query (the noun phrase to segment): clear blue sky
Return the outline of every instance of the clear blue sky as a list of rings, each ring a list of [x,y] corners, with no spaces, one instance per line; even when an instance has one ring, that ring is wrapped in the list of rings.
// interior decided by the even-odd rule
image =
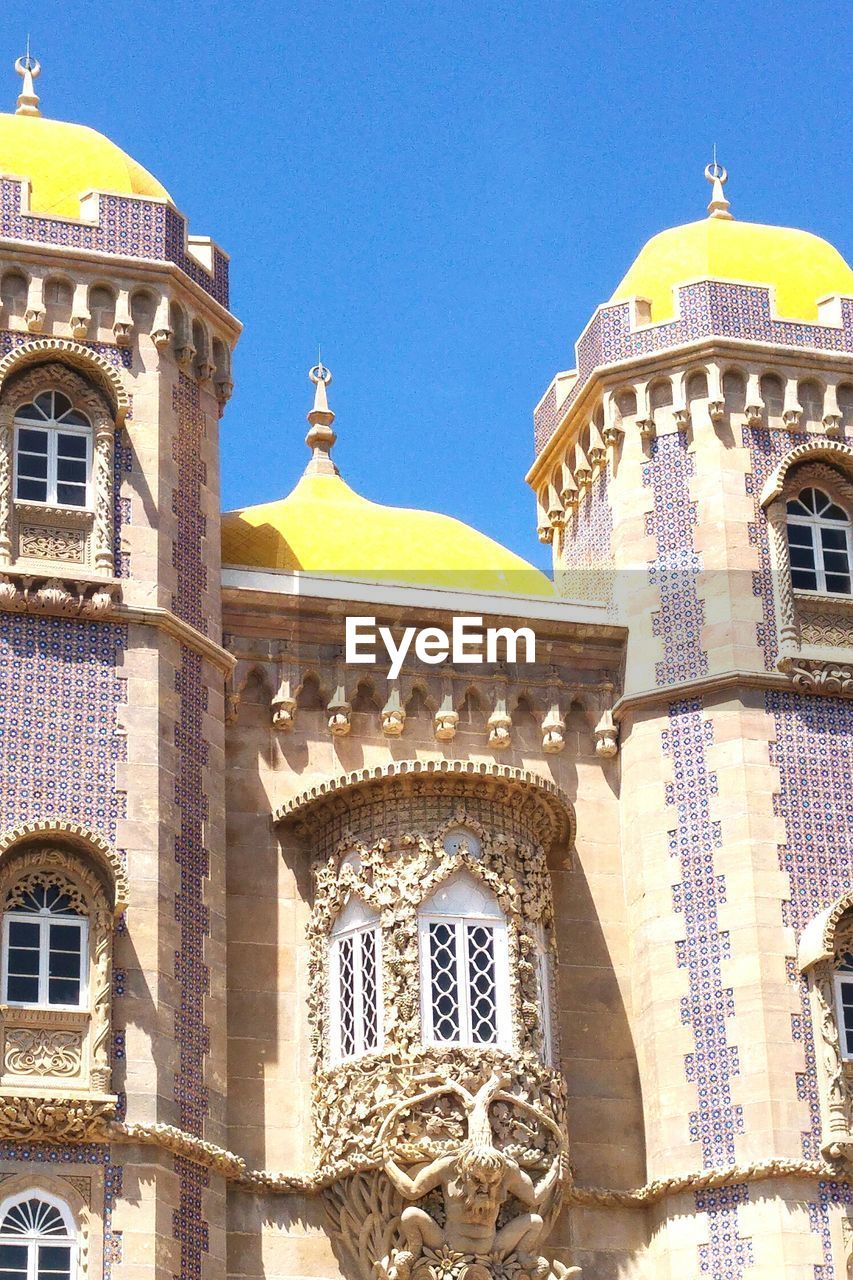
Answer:
[[[334,377],[338,464],[353,487],[380,502],[436,508],[457,515],[541,564],[532,499],[522,479],[532,457],[531,409],[555,371],[573,364],[573,343],[597,303],[607,298],[644,240],[663,227],[702,216],[709,192],[701,174],[714,140],[731,176],[727,191],[737,217],[802,226],[826,236],[851,258],[850,9],[844,4],[721,0],[715,4],[450,3],[244,3],[214,6],[179,0],[96,6],[5,1],[0,45],[10,110],[18,83],[11,66],[28,32],[44,70],[38,85],[45,114],[85,122],[109,135],[162,180],[197,232],[211,234],[232,255],[233,309],[246,326],[236,359],[237,388],[223,422],[223,501],[228,508],[283,496],[296,480],[308,454],[302,442],[311,389],[305,375],[320,342]]]

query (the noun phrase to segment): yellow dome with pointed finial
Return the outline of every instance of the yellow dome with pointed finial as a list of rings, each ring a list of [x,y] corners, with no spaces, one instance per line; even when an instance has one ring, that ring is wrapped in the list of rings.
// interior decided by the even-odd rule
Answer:
[[[19,59],[16,68],[25,80],[15,114],[0,114],[0,175],[30,180],[30,207],[31,212],[80,219],[80,196],[92,190],[165,199],[170,199],[168,192],[153,176],[109,139],[87,126],[45,118],[40,113],[33,81],[39,74],[40,65],[28,57]]]
[[[672,319],[676,310],[676,289],[694,280],[713,279],[769,287],[773,292],[777,317],[813,322],[818,318],[818,300],[832,294],[853,295],[853,271],[836,248],[821,238],[803,230],[737,221],[732,218],[722,188],[727,175],[723,169],[718,176],[711,165],[705,173],[715,185],[708,218],[663,231],[647,242],[611,297],[611,304],[638,297],[650,300],[652,324]]]
[[[314,452],[305,472],[287,498],[226,513],[222,516],[222,564],[235,566],[321,573],[386,583],[537,596],[554,594],[552,583],[546,576],[510,550],[457,519],[433,511],[385,506],[359,495],[342,479],[330,455],[335,438],[325,392],[332,375],[320,364],[310,373],[316,387],[314,407],[308,417],[311,428],[305,440]]]

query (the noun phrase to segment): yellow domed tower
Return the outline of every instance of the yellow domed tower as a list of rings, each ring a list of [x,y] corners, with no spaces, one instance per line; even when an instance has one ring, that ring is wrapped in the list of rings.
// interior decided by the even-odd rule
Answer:
[[[220,644],[218,420],[231,391],[230,358],[240,327],[228,309],[228,259],[209,238],[193,235],[165,188],[110,140],[83,126],[45,118],[34,86],[41,67],[28,55],[16,65],[24,82],[15,113],[0,115],[0,870],[3,918],[0,1018],[0,1237],[15,1267],[102,1278],[121,1263],[140,1277],[224,1275],[223,1181],[191,1156],[204,1140],[226,1146],[224,996],[218,974],[224,952],[222,756],[223,678],[232,661]],[[156,1135],[181,1135],[171,1146]]]
[[[646,1245],[633,1253],[639,1274],[718,1277],[843,1276],[849,1271],[853,1090],[848,949],[853,921],[849,787],[853,741],[853,271],[835,247],[807,231],[735,221],[725,193],[726,171],[714,163],[705,171],[713,189],[706,219],[659,233],[645,245],[608,302],[598,308],[577,343],[575,369],[557,374],[535,411],[536,461],[528,477],[538,499],[540,537],[550,544],[562,594],[607,599],[628,629],[625,688],[613,712],[621,732],[621,829],[630,967],[628,1009],[642,1082],[647,1187],[638,1201],[649,1215]]]

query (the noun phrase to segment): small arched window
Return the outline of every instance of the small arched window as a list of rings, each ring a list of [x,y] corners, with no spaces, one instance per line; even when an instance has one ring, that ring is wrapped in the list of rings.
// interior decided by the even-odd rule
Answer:
[[[0,1209],[0,1274],[4,1280],[72,1280],[76,1262],[76,1232],[70,1210],[62,1201],[39,1190],[31,1190],[4,1202]]]
[[[382,994],[380,933],[377,916],[358,898],[352,897],[333,925],[330,947],[330,1004],[332,1057],[337,1061],[355,1057],[380,1048],[382,1040]]]
[[[835,988],[836,1014],[842,1058],[848,1061],[853,1060],[853,954],[847,952],[840,963],[836,966],[834,982]]]
[[[792,583],[794,588],[836,594],[851,594],[851,556],[853,552],[850,517],[847,512],[820,489],[809,487],[787,502],[787,527]]]
[[[431,1043],[476,1046],[496,1045],[511,1048],[512,1032],[509,1001],[507,934],[506,921],[494,897],[467,874],[444,883],[419,910],[419,934],[424,1040]]]
[[[15,492],[18,500],[85,509],[89,504],[92,444],[92,428],[88,418],[73,407],[69,398],[59,391],[46,390],[35,397],[34,401],[19,407],[15,415]]]
[[[87,919],[80,912],[79,905],[61,885],[32,880],[13,887],[7,898],[3,921],[2,987],[4,1003],[15,1006],[36,1007],[80,1008],[86,1000]]]

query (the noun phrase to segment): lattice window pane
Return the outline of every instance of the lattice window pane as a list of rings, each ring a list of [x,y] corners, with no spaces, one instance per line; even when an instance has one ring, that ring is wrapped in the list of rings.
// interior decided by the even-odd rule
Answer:
[[[845,1057],[853,1058],[853,980],[841,980],[838,985],[840,997],[839,1022],[839,1030]]]
[[[359,934],[360,953],[362,1018],[361,1023],[361,1050],[365,1052],[378,1048],[379,1040],[379,999],[377,953],[378,939],[378,930],[370,929]]]
[[[430,922],[429,927],[430,992],[433,1037],[436,1041],[457,1043],[460,1039],[460,1013],[457,940],[455,926],[442,922]]]
[[[498,1014],[496,985],[495,940],[493,928],[485,925],[466,925],[467,975],[468,995],[470,1010],[471,1037],[473,1044],[496,1044],[498,1036]]]
[[[340,1007],[339,1020],[340,1057],[348,1057],[353,1055],[356,1049],[355,1026],[356,1021],[355,956],[354,940],[351,935],[338,939],[339,991]]]
[[[63,1216],[55,1206],[34,1196],[11,1205],[0,1227],[0,1232],[3,1236],[10,1235],[56,1236],[67,1238],[68,1232]]]

